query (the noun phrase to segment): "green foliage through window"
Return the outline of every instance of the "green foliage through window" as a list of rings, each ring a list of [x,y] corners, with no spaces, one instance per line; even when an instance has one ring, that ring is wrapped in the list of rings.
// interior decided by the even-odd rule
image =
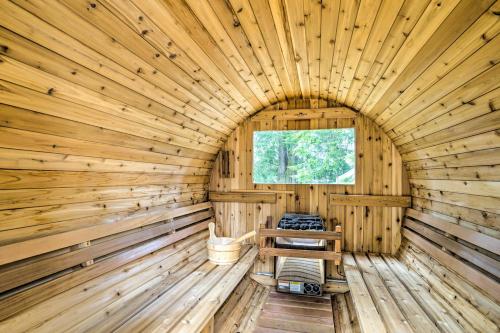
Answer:
[[[346,128],[344,129],[309,130],[272,131],[255,131],[253,137],[253,183],[278,184],[354,184],[355,180],[355,128]]]

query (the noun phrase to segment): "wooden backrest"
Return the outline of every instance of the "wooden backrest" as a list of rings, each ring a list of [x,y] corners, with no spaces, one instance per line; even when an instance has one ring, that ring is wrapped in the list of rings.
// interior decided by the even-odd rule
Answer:
[[[446,267],[456,272],[462,277],[482,290],[496,300],[500,301],[500,286],[498,282],[500,278],[500,240],[435,216],[412,209],[407,210],[402,232],[403,236]]]
[[[43,251],[43,244],[38,248],[33,248],[33,242],[29,240],[0,247],[0,252],[5,256],[5,251],[12,252],[15,248],[26,258],[0,266],[0,297],[11,298],[10,302],[3,301],[2,304],[10,304],[14,308],[27,300],[23,298],[40,300],[90,279],[101,274],[174,243],[193,234],[208,228],[208,223],[213,220],[213,211],[210,203],[204,203],[172,209],[156,209],[147,214],[141,211],[131,214],[114,224],[97,225],[68,232],[66,236],[59,234],[50,235],[41,239],[59,238],[78,243],[74,245],[63,242],[47,244],[47,248],[58,247],[55,250],[32,257],[25,257],[32,253]],[[11,311],[0,306],[0,320]],[[20,254],[12,253],[12,258]]]

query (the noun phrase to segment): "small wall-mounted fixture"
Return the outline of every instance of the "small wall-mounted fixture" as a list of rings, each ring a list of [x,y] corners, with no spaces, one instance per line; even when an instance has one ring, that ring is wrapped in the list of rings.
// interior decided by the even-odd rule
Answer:
[[[222,178],[233,178],[234,176],[234,152],[229,150],[221,150],[219,154],[219,176]]]

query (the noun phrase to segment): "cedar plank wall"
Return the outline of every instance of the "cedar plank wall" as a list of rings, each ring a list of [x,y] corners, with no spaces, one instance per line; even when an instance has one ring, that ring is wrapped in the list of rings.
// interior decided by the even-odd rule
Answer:
[[[108,36],[61,3],[18,2],[28,10],[10,2],[2,1],[0,11],[0,102],[0,246],[109,222],[109,229],[127,214],[144,212],[153,207],[167,211],[207,200],[208,176],[214,159],[233,122],[215,122],[205,113],[208,108],[230,109],[217,99],[209,100],[209,92],[196,83],[190,83],[191,92],[161,75],[173,66],[162,52],[162,60],[156,64],[158,78],[152,77],[153,67],[147,64],[153,57],[140,58],[118,44],[113,45]],[[205,100],[213,105],[188,107],[187,102]],[[140,37],[121,24],[131,43]],[[85,6],[78,7],[76,0],[72,5],[86,11]],[[154,54],[143,41],[141,45]]]
[[[499,146],[499,22],[500,2],[495,0],[375,0],[347,1],[243,0],[179,1],[99,0],[29,1],[17,0],[0,2],[0,91],[2,136],[0,177],[4,214],[23,212],[21,228],[1,231],[4,242],[20,237],[33,237],[61,228],[78,227],[78,221],[66,212],[94,215],[134,209],[138,205],[162,204],[156,199],[164,184],[179,204],[188,204],[198,190],[182,184],[206,184],[206,175],[223,140],[250,114],[278,101],[299,96],[334,100],[360,111],[381,126],[397,147],[408,167],[414,207],[499,238],[500,230]],[[43,219],[30,219],[36,207],[46,207]],[[188,188],[185,198],[178,194]]]
[[[212,171],[210,187],[211,191],[254,190],[292,191],[292,193],[277,193],[277,204],[262,204],[214,202],[219,231],[226,236],[239,236],[251,230],[258,229],[259,223],[265,222],[268,215],[273,217],[274,228],[284,212],[295,212],[318,213],[326,220],[328,230],[334,230],[335,225],[340,224],[344,229],[343,244],[344,251],[365,251],[381,253],[395,253],[401,241],[400,229],[404,208],[396,208],[339,206],[329,206],[328,201],[329,193],[352,194],[409,195],[409,187],[400,156],[390,139],[372,120],[360,114],[355,119],[324,119],[257,121],[247,120],[230,135],[223,149],[231,151],[233,164],[231,168],[234,172],[234,178],[220,178],[220,164],[217,160]],[[252,184],[252,161],[253,131],[266,130],[345,128],[356,127],[356,185],[278,185]],[[281,102],[265,109],[269,110],[337,106],[333,103],[320,100],[295,100],[287,102]],[[261,269],[272,270],[268,262]]]

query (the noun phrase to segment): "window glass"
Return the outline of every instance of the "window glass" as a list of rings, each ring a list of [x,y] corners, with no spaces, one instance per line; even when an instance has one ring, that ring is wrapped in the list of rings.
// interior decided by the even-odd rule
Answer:
[[[253,183],[272,184],[354,184],[355,180],[355,128],[344,128],[342,129],[303,130],[277,131],[255,131],[253,135]]]

